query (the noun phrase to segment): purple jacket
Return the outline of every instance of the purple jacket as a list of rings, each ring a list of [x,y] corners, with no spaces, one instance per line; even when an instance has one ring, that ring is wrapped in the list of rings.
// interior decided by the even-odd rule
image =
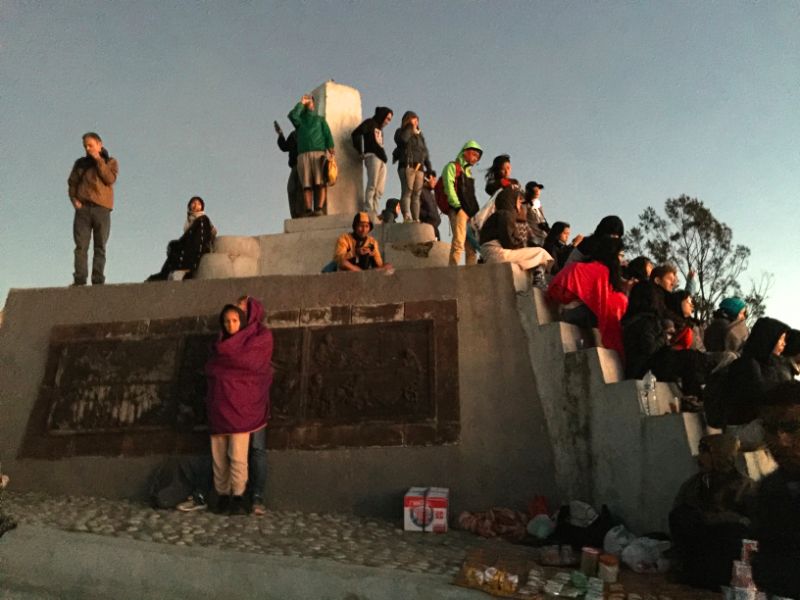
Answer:
[[[210,434],[246,433],[259,430],[267,424],[270,412],[270,402],[269,391],[273,375],[271,361],[273,350],[273,333],[261,323],[264,313],[263,305],[251,297],[248,301],[248,325],[233,335],[224,340],[222,333],[214,345],[212,356],[206,364],[205,371],[208,381],[207,411]]]

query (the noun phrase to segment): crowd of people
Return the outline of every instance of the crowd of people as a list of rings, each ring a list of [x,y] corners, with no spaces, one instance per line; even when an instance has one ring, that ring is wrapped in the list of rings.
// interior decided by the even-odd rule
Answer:
[[[481,207],[473,172],[484,151],[474,139],[465,143],[456,156],[442,167],[440,178],[433,169],[418,114],[406,110],[394,135],[392,162],[396,164],[402,192],[379,210],[386,180],[389,156],[384,148],[384,132],[395,112],[381,105],[351,133],[352,144],[365,165],[367,178],[363,204],[353,219],[352,230],[338,236],[332,260],[322,271],[392,270],[372,233],[375,218],[382,223],[430,223],[438,240],[443,215],[451,224],[450,265],[500,262],[511,264],[515,288],[521,293],[540,286],[563,320],[582,328],[598,328],[603,346],[618,352],[627,378],[641,379],[650,371],[658,380],[676,383],[683,391],[682,411],[705,411],[708,424],[720,431],[703,440],[700,450],[701,472],[682,487],[670,518],[676,543],[684,555],[687,580],[698,585],[717,585],[727,570],[714,560],[729,556],[754,523],[761,543],[758,571],[774,592],[800,589],[797,579],[800,548],[800,382],[800,331],[765,316],[748,329],[746,301],[738,297],[723,298],[708,325],[694,318],[695,273],[690,272],[684,288],[678,288],[678,269],[672,264],[655,264],[647,256],[625,257],[623,220],[613,214],[603,218],[590,236],[574,235],[568,221],[547,222],[542,204],[543,185],[533,180],[523,186],[513,176],[510,155],[497,155],[485,175],[486,200]],[[251,484],[250,503],[256,512],[263,512],[265,430],[269,414],[272,334],[261,322],[264,308],[251,297],[225,307],[220,315],[221,333],[206,369],[209,383],[208,409],[217,509],[237,514],[245,511],[245,488]],[[99,135],[89,132],[82,137],[86,155],[76,161],[69,178],[69,196],[74,208],[75,265],[73,286],[86,284],[89,241],[95,238],[91,283],[104,283],[105,250],[118,165],[104,147]],[[291,218],[315,217],[326,213],[326,162],[335,156],[333,137],[324,118],[316,112],[313,96],[305,95],[288,115],[295,129],[286,137],[276,121],[279,149],[289,153],[288,199]],[[182,236],[168,244],[166,263],[150,280],[191,278],[203,254],[211,250],[216,231],[205,213],[202,197],[191,197]],[[738,452],[768,446],[780,466],[753,494],[751,482],[733,467]],[[189,510],[206,505],[198,491],[181,509]]]

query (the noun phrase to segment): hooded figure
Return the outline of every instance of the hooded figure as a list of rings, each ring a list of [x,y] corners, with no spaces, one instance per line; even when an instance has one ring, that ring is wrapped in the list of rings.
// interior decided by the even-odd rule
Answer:
[[[445,166],[439,184],[448,203],[448,215],[453,233],[449,261],[450,266],[459,264],[462,252],[466,252],[466,265],[477,264],[477,240],[464,246],[468,239],[468,220],[478,212],[479,207],[475,191],[475,184],[472,174],[472,168],[481,158],[483,151],[479,144],[474,140],[470,140],[463,146],[456,159]]]
[[[604,238],[598,245],[595,261],[567,264],[551,281],[546,294],[555,303],[566,305],[567,310],[584,312],[587,308],[596,322],[601,334],[603,346],[617,351],[623,361],[625,356],[621,322],[628,306],[628,296],[623,292],[619,255],[623,248],[621,240],[613,238]]]
[[[367,173],[367,181],[364,200],[363,209],[374,212],[378,211],[380,200],[384,192],[388,159],[384,146],[383,128],[392,120],[393,112],[389,107],[377,106],[374,116],[365,120],[351,133],[351,139],[354,147],[364,162]]]
[[[235,305],[227,305],[220,314],[221,325],[225,314],[236,310],[243,326],[233,335],[227,333],[224,327],[213,347],[213,353],[205,367],[208,383],[207,409],[210,433],[215,434],[248,433],[266,426],[270,410],[270,400],[269,391],[273,374],[271,363],[273,348],[273,333],[260,322],[264,315],[264,308],[257,299],[248,298],[248,315]]]
[[[741,550],[741,539],[747,537],[749,523],[747,507],[754,488],[753,481],[736,470],[736,459],[739,452],[739,441],[732,435],[719,434],[706,436],[700,439],[698,461],[701,470],[685,482],[679,490],[669,517],[670,529],[679,561],[677,571],[682,579],[690,585],[715,590],[729,582],[733,560],[738,560]]]
[[[727,425],[743,425],[757,419],[759,407],[767,393],[780,382],[788,378],[779,357],[782,352],[786,334],[790,329],[787,325],[775,319],[763,317],[756,322],[742,350],[742,355],[729,365],[726,379],[723,386]]]
[[[512,274],[514,278],[515,288],[520,293],[528,290],[531,284],[530,271],[539,268],[550,270],[554,259],[541,247],[526,247],[516,234],[517,223],[521,222],[526,228],[525,217],[521,204],[522,192],[517,188],[505,187],[495,198],[495,212],[486,219],[480,231],[481,253],[487,263],[506,262],[513,264]]]
[[[618,216],[610,215],[603,218],[598,224],[592,235],[585,238],[573,251],[567,260],[567,264],[574,262],[585,262],[591,260],[597,251],[598,245],[601,239],[605,237],[623,238],[624,234],[624,224]]]

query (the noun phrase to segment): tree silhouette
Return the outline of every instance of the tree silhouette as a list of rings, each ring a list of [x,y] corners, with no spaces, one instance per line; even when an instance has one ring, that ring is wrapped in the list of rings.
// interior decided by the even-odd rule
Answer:
[[[625,237],[627,256],[646,255],[657,264],[668,262],[675,264],[686,281],[691,271],[697,274],[698,290],[695,296],[696,317],[705,323],[711,316],[715,308],[723,298],[734,295],[743,297],[749,305],[749,318],[753,319],[764,314],[767,295],[772,282],[771,274],[763,274],[758,284],[752,281],[748,293],[743,292],[740,280],[747,269],[751,252],[747,246],[733,243],[733,234],[730,227],[716,219],[709,208],[700,200],[682,194],[679,198],[667,199],[664,208],[665,217],[660,216],[654,208],[648,207],[640,214],[638,224],[629,230]]]

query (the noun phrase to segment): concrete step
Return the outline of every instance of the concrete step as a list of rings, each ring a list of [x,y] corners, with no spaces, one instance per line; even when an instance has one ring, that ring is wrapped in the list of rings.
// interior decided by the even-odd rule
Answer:
[[[452,586],[452,576],[423,574],[387,568],[351,565],[320,559],[303,559],[197,547],[182,547],[88,534],[73,533],[39,526],[22,525],[0,538],[0,563],[2,567],[2,588],[36,590],[36,595],[20,597],[45,598],[54,593],[60,598],[114,598],[118,600],[153,598],[164,600],[192,598],[207,599],[249,600],[255,598],[282,600],[335,599],[339,600],[424,599],[478,600],[485,597],[481,592]]]

